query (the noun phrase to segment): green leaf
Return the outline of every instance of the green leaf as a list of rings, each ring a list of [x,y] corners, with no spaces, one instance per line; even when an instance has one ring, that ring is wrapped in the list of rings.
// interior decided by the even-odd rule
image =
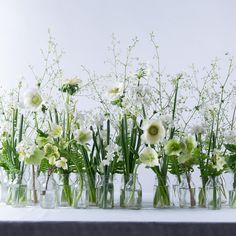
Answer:
[[[229,151],[235,153],[236,153],[236,145],[234,144],[225,144],[225,148]]]

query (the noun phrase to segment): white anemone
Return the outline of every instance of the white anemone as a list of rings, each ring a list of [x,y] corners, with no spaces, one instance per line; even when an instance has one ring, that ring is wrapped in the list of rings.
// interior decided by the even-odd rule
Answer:
[[[165,136],[165,129],[161,121],[157,120],[150,120],[145,122],[142,128],[144,132],[142,136],[142,140],[147,144],[156,144],[163,140]]]
[[[25,107],[32,110],[33,111],[37,110],[41,105],[43,101],[42,97],[41,97],[40,93],[37,89],[33,89],[29,91],[24,94],[24,103]]]
[[[123,85],[121,84],[117,84],[109,88],[107,92],[107,96],[110,101],[114,101],[120,98],[121,95],[122,97],[123,91]]]

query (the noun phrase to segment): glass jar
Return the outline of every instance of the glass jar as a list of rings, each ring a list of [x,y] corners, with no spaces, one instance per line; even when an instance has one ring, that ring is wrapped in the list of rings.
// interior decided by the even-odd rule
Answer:
[[[156,208],[169,208],[171,205],[170,199],[169,186],[167,183],[168,182],[167,179],[160,178],[156,177],[155,182],[154,188],[154,192],[153,207]]]
[[[29,206],[33,206],[38,205],[40,196],[40,184],[38,179],[36,175],[35,165],[34,167],[32,164],[31,169],[29,179],[27,183],[27,201]]]
[[[201,208],[205,208],[206,206],[206,187],[204,186],[205,187],[200,187],[198,190],[198,206]]]
[[[175,208],[176,207],[178,206],[179,208],[179,181],[177,177],[176,176],[174,184],[172,186],[172,204]]]
[[[15,207],[26,207],[27,205],[27,187],[26,182],[23,176],[23,174],[18,174],[20,175],[16,175],[16,177],[12,184],[12,206]]]
[[[230,190],[229,191],[229,207],[232,208],[236,208],[236,173],[232,173],[232,181],[231,186],[232,186]]]
[[[72,194],[70,181],[70,177],[69,173],[63,173],[65,174],[60,174],[59,177],[58,194],[58,206],[61,207],[70,207],[72,204]]]
[[[141,209],[142,205],[142,187],[138,179],[138,174],[136,173],[132,174],[130,174],[129,179],[129,180],[125,186],[125,207],[131,209]]]
[[[76,181],[73,187],[73,207],[76,208],[87,208],[89,204],[89,194],[88,187],[87,178],[86,174],[78,174]]]
[[[57,185],[55,181],[52,173],[48,173],[45,177],[44,181],[41,183],[40,190],[40,204],[41,208],[50,209],[56,208],[57,204]]]
[[[219,176],[211,176],[213,177],[209,177],[209,179],[206,185],[206,205],[208,209],[221,209],[221,191],[222,193],[220,178]]]
[[[188,172],[181,175],[181,182],[179,188],[179,206],[182,208],[194,208],[196,205],[196,191],[195,186],[193,182],[191,177],[191,173]]]
[[[125,187],[129,180],[129,175],[122,175],[121,179],[120,192],[120,206],[121,208],[125,208]]]
[[[114,206],[114,190],[113,179],[113,175],[111,174],[107,174],[105,175],[101,175],[101,178],[99,183],[98,184],[97,188],[98,206],[100,208],[106,209],[113,208]]]

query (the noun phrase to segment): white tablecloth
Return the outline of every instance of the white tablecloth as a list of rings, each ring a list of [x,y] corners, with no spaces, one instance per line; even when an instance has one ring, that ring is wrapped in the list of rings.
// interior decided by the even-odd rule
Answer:
[[[195,209],[150,209],[135,210],[117,209],[106,209],[108,210],[94,208],[84,209],[59,208],[55,209],[43,209],[39,207],[14,208],[10,206],[2,205],[0,207],[0,221],[69,221],[92,222],[227,222],[236,223],[236,209],[226,208],[219,210],[210,210],[197,208]]]

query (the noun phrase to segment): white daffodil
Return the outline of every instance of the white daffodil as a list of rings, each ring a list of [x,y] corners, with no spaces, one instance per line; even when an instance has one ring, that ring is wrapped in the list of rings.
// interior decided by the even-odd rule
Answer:
[[[32,110],[33,111],[35,111],[40,108],[43,101],[43,100],[40,93],[37,89],[33,89],[29,91],[24,94],[24,103],[25,107]]]
[[[226,163],[224,157],[220,152],[221,151],[215,150],[215,158],[216,162],[215,166],[214,166],[217,171],[219,171],[223,170]]]
[[[150,147],[145,147],[141,153],[140,152],[140,156],[139,158],[142,163],[149,167],[159,166],[160,163],[159,162],[158,155],[156,151],[152,148]]]
[[[61,136],[63,132],[63,129],[60,125],[54,124],[52,124],[51,127],[50,133],[49,133],[51,137],[56,138],[62,137]]]
[[[92,138],[92,132],[91,130],[83,129],[77,129],[79,130],[75,130],[74,133],[75,138],[78,143],[83,145],[89,142]]]
[[[146,121],[143,126],[142,129],[144,132],[142,136],[142,140],[147,144],[156,144],[163,140],[165,136],[165,129],[161,121],[157,120],[148,120],[150,121]]]
[[[58,168],[63,168],[61,169],[67,170],[68,168],[67,159],[63,157],[59,157],[61,158],[55,162],[55,166]]]
[[[123,91],[123,85],[121,84],[117,84],[117,85],[110,87],[107,92],[107,96],[110,101],[114,101],[120,98],[121,95],[122,97]]]

